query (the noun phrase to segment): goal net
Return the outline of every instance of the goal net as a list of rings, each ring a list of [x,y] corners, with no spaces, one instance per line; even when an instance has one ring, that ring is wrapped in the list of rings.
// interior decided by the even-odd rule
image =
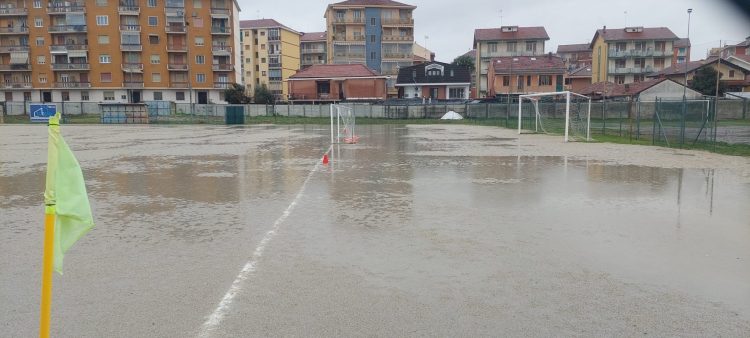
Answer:
[[[519,95],[518,118],[518,132],[528,131],[536,133],[540,133],[564,135],[565,142],[574,141],[590,141],[590,113],[591,101],[589,97],[567,91],[555,92],[523,95]]]
[[[338,104],[331,104],[330,109],[331,135],[331,143],[358,143],[359,137],[356,133],[356,120],[353,108]]]

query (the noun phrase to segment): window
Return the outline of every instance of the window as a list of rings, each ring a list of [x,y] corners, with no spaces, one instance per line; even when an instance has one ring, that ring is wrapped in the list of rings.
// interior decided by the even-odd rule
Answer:
[[[44,38],[42,37],[37,37],[36,40],[36,45],[39,46],[43,46],[44,44]]]
[[[103,94],[104,100],[107,101],[113,101],[115,100],[114,91],[104,91]]]
[[[654,65],[655,71],[658,71],[663,69],[664,65],[664,59],[660,59],[656,58],[654,60]]]
[[[644,42],[636,42],[635,45],[635,49],[641,51],[647,50],[646,49],[646,43]]]
[[[23,93],[24,101],[31,101],[31,92],[25,92]]]
[[[70,93],[67,91],[62,91],[61,93],[62,101],[70,101]]]
[[[203,19],[204,18],[194,18],[193,20],[195,28],[202,28],[204,26]]]
[[[497,51],[497,43],[495,42],[492,42],[488,43],[488,49],[490,53],[496,53]]]
[[[152,82],[157,83],[161,82],[161,77],[160,73],[152,73]]]
[[[625,76],[619,75],[621,76],[615,76],[615,83],[618,84],[624,84],[625,80]]]
[[[616,51],[618,52],[622,52],[626,50],[626,43],[622,42],[624,43],[616,43],[615,48]]]
[[[107,54],[101,54],[99,58],[99,62],[102,64],[107,64],[111,63],[111,56]]]
[[[37,56],[37,64],[45,64],[46,62],[46,57],[43,55],[39,55],[41,56]]]
[[[163,100],[163,93],[161,92],[154,92],[153,95],[153,100],[154,100],[158,101]]]
[[[205,56],[201,55],[196,55],[195,61],[196,59],[196,64],[204,64],[205,62]]]
[[[153,45],[159,44],[159,36],[157,35],[149,35],[149,43]]]
[[[205,74],[201,73],[197,73],[199,74],[196,74],[196,82],[199,83],[205,83],[206,79],[206,78]]]
[[[148,0],[147,2],[147,6],[150,7],[156,7],[157,5],[157,1],[155,0]]]
[[[175,97],[177,101],[184,101],[185,99],[185,92],[180,92],[182,91],[175,93]]]
[[[34,22],[35,27],[43,27],[43,19],[40,17],[35,17]]]
[[[249,37],[249,31],[245,31],[244,34],[245,37]]]
[[[655,50],[660,51],[665,51],[666,43],[663,41],[657,41],[659,42],[655,42]]]
[[[464,96],[464,88],[450,88],[449,91],[449,98],[452,99],[459,98],[463,98]]]
[[[635,61],[635,68],[645,68],[645,59],[643,58],[637,58],[633,61]]]
[[[376,26],[376,18],[371,18],[371,26]]]
[[[529,75],[528,77],[527,75],[527,79],[526,84],[527,86],[531,86],[532,78],[533,77]]]
[[[266,76],[267,72],[266,74],[266,71],[262,71],[261,74],[262,76]]]
[[[250,58],[246,58],[245,61],[247,63],[251,63],[252,61],[252,59]]]
[[[640,82],[644,81],[645,78],[644,75],[640,74],[642,75],[634,75],[634,82]]]
[[[376,43],[376,35],[370,35],[371,39],[370,37],[370,41],[374,43],[375,41]]]
[[[265,50],[266,49],[266,45],[265,44],[261,44],[261,46],[260,44],[261,50]]]
[[[90,100],[89,93],[88,91],[81,91],[81,100],[84,101],[88,101]]]
[[[42,4],[41,0],[34,0],[33,3],[33,8],[42,8]]]
[[[47,77],[46,73],[40,73],[38,79],[40,83],[47,83]]]
[[[375,58],[376,60],[376,52],[371,52],[370,54],[370,58],[374,60]]]
[[[615,61],[615,68],[618,69],[625,68],[626,66],[626,60],[622,59],[619,59]]]
[[[503,76],[503,86],[506,87],[510,85],[510,76]]]
[[[551,76],[549,75],[539,75],[539,86],[547,86],[551,85]]]
[[[526,52],[530,52],[534,54],[535,54],[537,49],[537,45],[535,41],[527,41],[526,44]]]
[[[507,42],[507,51],[510,52],[515,53],[517,49],[517,43],[515,42]]]
[[[729,77],[731,78],[735,76],[735,72],[734,70],[730,70],[729,73]]]
[[[102,7],[108,6],[107,5],[107,0],[96,0],[96,5]]]
[[[261,31],[260,34],[260,36],[265,36],[265,31]]]
[[[100,76],[100,81],[103,82],[112,82],[112,74],[107,72],[108,73],[101,73]]]
[[[108,35],[99,35],[98,38],[98,43],[101,44],[109,44],[110,40]]]
[[[160,55],[156,54],[152,54],[150,58],[150,63],[153,64],[160,64]]]
[[[204,46],[204,38],[202,37],[195,37],[195,46]]]
[[[99,26],[107,26],[108,24],[108,16],[106,15],[97,15],[96,18],[96,24]]]
[[[148,25],[151,26],[157,26],[158,24],[158,17],[154,16],[149,16],[148,19]]]
[[[204,1],[200,0],[193,0],[193,7],[196,8],[202,8],[202,2]]]

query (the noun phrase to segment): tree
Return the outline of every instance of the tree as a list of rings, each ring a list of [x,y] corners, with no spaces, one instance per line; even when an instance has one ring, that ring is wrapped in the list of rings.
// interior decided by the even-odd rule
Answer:
[[[270,92],[270,91],[265,84],[256,87],[254,91],[254,102],[258,104],[272,104],[275,102],[275,98],[274,94]]]
[[[235,83],[229,88],[225,90],[225,100],[230,104],[247,104],[251,102],[251,98],[246,95],[246,87]]]
[[[714,68],[710,67],[703,67],[698,69],[693,78],[690,88],[700,92],[705,95],[714,96],[716,93],[716,88],[717,72]],[[719,83],[719,95],[723,95],[726,89],[725,83]]]
[[[463,66],[468,68],[471,74],[472,73],[473,73],[475,69],[474,59],[471,56],[467,55],[463,55],[458,57],[453,60],[452,64],[458,66]]]

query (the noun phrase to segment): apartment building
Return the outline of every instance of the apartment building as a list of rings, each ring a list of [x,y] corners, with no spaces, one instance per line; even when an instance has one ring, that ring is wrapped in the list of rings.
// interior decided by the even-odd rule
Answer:
[[[681,38],[673,43],[673,57],[672,64],[674,64],[690,62],[691,43],[688,38]]]
[[[556,55],[563,59],[567,70],[570,71],[587,66],[591,66],[592,60],[592,51],[589,43],[583,44],[574,44],[558,45]]]
[[[257,20],[244,20],[240,21],[242,53],[242,64],[243,82],[251,96],[257,86],[266,85],[278,100],[286,101],[288,97],[288,88],[287,84],[288,78],[296,73],[300,68],[300,38],[302,34],[284,25],[273,19],[261,19]]]
[[[164,100],[200,103],[223,102],[223,89],[235,82],[238,75],[233,65],[238,56],[234,51],[236,40],[234,23],[239,11],[236,1],[230,0],[194,1],[174,0],[102,0],[80,1],[0,0],[0,70],[4,94],[0,98],[6,101],[58,102],[63,101],[124,102],[141,102],[145,100]]]
[[[319,64],[326,64],[328,59],[327,52],[327,32],[313,32],[311,33],[305,33],[301,36],[300,41],[301,57],[300,55],[301,63],[301,68],[304,69],[312,65]]]
[[[674,52],[673,45],[679,39],[669,28],[663,27],[646,28],[642,27],[632,27],[609,29],[605,28],[597,30],[590,44],[593,50],[592,65],[592,82],[610,81],[619,84],[631,83],[643,81],[647,74],[660,71],[671,66]]]
[[[412,66],[413,62],[414,26],[413,12],[417,7],[390,0],[349,0],[329,5],[324,16],[327,24],[328,63],[335,64],[363,64],[381,74],[388,76],[388,97],[395,97],[398,93],[394,86],[399,68]]]
[[[493,58],[503,57],[526,56],[539,56],[545,54],[545,41],[550,39],[544,27],[533,27],[503,26],[499,28],[476,29],[474,33],[474,39],[473,46],[476,51],[475,56],[475,72],[474,76],[478,87],[478,97],[487,97],[491,84],[488,83],[488,74],[491,62]]]
[[[519,95],[546,92],[564,91],[564,75],[566,71],[565,64],[561,58],[550,54],[542,56],[532,56],[500,57],[492,59],[489,67],[488,78],[489,84],[488,97],[494,97],[501,95]]]

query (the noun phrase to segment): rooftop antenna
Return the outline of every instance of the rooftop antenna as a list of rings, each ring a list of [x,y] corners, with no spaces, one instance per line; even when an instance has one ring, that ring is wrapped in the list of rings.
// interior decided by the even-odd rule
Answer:
[[[502,8],[499,12],[500,20],[500,25],[502,28],[503,22],[503,11]]]
[[[627,16],[628,12],[626,11],[624,11],[625,21],[625,27],[628,27],[628,20]]]
[[[256,10],[256,19],[260,19],[260,11],[258,10]]]

